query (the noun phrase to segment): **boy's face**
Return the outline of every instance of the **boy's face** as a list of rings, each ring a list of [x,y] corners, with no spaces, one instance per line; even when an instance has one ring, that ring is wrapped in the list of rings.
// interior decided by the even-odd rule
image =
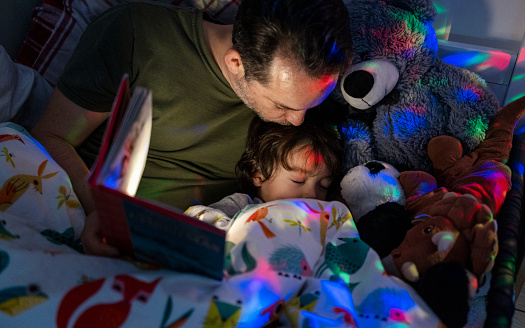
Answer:
[[[321,158],[316,167],[315,163],[315,154],[307,148],[292,152],[289,161],[290,166],[293,170],[289,171],[279,165],[268,180],[264,180],[264,178],[260,172],[256,173],[253,179],[254,184],[258,189],[258,197],[265,202],[282,199],[295,198],[310,198],[322,200],[326,199],[328,189],[332,181],[329,171]]]

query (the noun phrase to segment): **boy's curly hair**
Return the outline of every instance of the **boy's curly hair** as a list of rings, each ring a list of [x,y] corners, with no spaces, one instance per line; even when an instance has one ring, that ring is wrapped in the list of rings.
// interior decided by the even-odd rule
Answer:
[[[236,167],[236,172],[239,180],[241,191],[251,196],[256,196],[257,189],[253,184],[253,176],[259,170],[266,180],[270,179],[279,165],[288,170],[292,170],[288,162],[295,152],[307,147],[315,154],[316,166],[322,161],[326,166],[334,180],[340,178],[342,168],[343,148],[339,135],[335,127],[326,122],[311,119],[307,117],[301,126],[286,126],[271,122],[266,122],[256,116],[252,121],[248,133],[245,150]]]

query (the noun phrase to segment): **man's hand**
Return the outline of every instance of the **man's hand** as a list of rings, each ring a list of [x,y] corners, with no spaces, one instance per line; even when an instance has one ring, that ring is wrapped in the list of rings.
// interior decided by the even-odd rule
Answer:
[[[86,254],[113,257],[118,257],[120,253],[118,249],[105,243],[102,238],[100,231],[99,219],[96,212],[93,212],[86,216],[85,221],[85,225],[80,237],[82,242],[83,249]]]

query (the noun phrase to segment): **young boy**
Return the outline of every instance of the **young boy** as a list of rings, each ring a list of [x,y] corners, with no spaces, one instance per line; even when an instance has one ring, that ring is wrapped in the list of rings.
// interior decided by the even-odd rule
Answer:
[[[186,214],[215,225],[221,229],[228,230],[236,213],[251,204],[258,204],[275,200],[295,198],[312,198],[326,201],[332,182],[340,177],[343,149],[336,128],[319,120],[308,119],[300,126],[284,126],[276,123],[266,122],[257,117],[251,122],[246,143],[246,148],[240,160],[237,164],[236,170],[240,184],[241,193],[236,193],[228,196],[219,201],[208,206],[194,206],[186,210]]]

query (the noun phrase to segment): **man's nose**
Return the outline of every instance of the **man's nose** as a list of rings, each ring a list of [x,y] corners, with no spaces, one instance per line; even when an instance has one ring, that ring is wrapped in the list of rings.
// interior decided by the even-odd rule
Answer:
[[[303,123],[306,112],[306,110],[297,111],[289,110],[286,115],[286,120],[290,123],[295,126],[298,126],[302,124]]]

